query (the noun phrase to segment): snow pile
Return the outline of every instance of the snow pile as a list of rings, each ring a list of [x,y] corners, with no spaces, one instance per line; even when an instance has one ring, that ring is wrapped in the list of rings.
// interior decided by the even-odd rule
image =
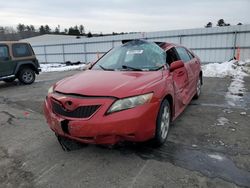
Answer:
[[[202,66],[203,74],[206,77],[222,77],[231,76],[233,77],[237,75],[238,76],[245,76],[249,75],[246,73],[250,73],[250,60],[244,61],[246,62],[241,61],[237,62],[239,61],[232,60],[232,61],[220,63],[213,63],[205,65]]]
[[[85,69],[87,65],[83,64],[75,65],[66,66],[65,64],[60,64],[56,63],[58,64],[40,64],[40,66],[42,70],[42,72],[51,72],[62,71],[77,70],[81,70]]]

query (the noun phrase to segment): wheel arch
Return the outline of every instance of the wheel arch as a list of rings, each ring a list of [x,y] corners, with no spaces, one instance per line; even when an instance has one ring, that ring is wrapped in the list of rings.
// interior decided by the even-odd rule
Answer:
[[[31,68],[37,75],[39,73],[33,64],[34,63],[29,62],[26,62],[18,64],[15,70],[15,75],[17,75],[20,71],[21,70],[26,67],[29,68]]]

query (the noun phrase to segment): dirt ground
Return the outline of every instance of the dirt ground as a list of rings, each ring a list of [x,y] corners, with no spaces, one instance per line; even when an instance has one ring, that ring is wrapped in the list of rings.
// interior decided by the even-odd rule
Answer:
[[[231,82],[231,78],[205,78],[200,99],[192,102],[185,111],[173,124],[167,143],[160,148],[153,148],[149,143],[141,144],[125,143],[113,148],[89,145],[67,152],[63,151],[52,132],[48,127],[45,121],[42,110],[42,104],[50,85],[64,77],[78,72],[69,70],[68,72],[46,73],[39,75],[36,82],[29,86],[20,85],[17,81],[10,84],[0,82],[0,187],[42,187],[139,187],[182,187],[189,188],[198,187],[209,188],[222,187],[228,188],[239,187],[250,187],[250,77],[244,77],[246,90],[236,106],[230,106],[225,96]]]

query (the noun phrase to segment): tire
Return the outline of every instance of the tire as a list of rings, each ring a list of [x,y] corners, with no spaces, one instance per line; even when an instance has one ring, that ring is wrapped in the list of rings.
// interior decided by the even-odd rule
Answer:
[[[199,78],[197,82],[196,89],[196,93],[193,98],[194,99],[198,99],[201,93],[201,91],[202,79],[200,75]]]
[[[84,144],[70,139],[56,134],[56,138],[57,137],[59,143],[64,151],[69,151],[78,150],[82,148],[87,146],[89,144]]]
[[[160,146],[164,144],[166,142],[170,127],[171,115],[171,109],[169,103],[167,99],[164,99],[160,107],[160,109],[157,117],[156,128],[155,136],[153,141],[155,146]]]
[[[28,68],[24,68],[19,71],[18,78],[21,83],[28,85],[28,84],[32,84],[35,80],[36,76],[34,71],[30,68],[26,67]]]
[[[14,77],[12,78],[4,79],[3,81],[7,83],[9,83],[13,82],[16,78]]]

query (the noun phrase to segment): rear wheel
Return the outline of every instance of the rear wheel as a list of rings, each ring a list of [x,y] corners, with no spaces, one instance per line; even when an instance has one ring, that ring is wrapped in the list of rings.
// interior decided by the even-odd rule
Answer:
[[[166,140],[169,132],[170,127],[171,113],[171,109],[168,100],[164,99],[164,100],[161,105],[157,118],[156,129],[155,135],[154,142],[156,146],[159,146],[165,143]]]
[[[13,82],[16,78],[14,77],[12,78],[4,79],[3,81],[7,83],[9,83]]]
[[[31,84],[35,81],[35,77],[36,77],[35,73],[32,69],[27,67],[28,68],[25,68],[21,69],[18,75],[18,78],[21,83],[26,84]]]
[[[200,95],[201,91],[201,87],[202,83],[201,76],[199,76],[199,78],[197,82],[196,89],[196,94],[194,95],[194,99],[198,99]]]

